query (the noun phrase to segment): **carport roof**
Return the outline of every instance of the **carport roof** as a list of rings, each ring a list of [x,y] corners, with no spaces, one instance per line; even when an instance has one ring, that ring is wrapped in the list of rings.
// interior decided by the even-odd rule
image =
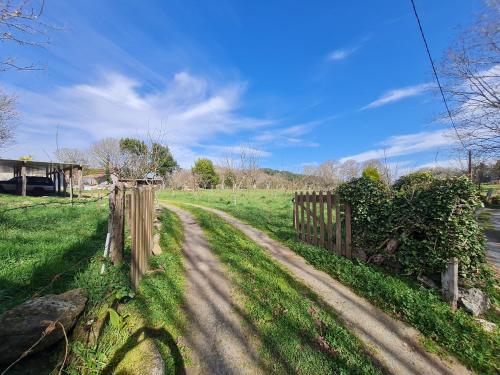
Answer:
[[[23,164],[30,169],[34,169],[45,170],[46,168],[53,169],[65,170],[82,167],[82,164],[70,163],[50,162],[40,161],[26,160],[28,161],[9,159],[0,159],[0,170],[13,169],[20,168]]]

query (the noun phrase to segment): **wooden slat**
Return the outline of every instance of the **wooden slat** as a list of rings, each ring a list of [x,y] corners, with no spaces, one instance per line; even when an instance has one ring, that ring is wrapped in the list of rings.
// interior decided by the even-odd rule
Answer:
[[[312,235],[312,239],[311,244],[316,245],[317,245],[318,241],[317,234],[318,224],[317,211],[316,198],[316,194],[314,190],[312,193],[312,214],[313,220]]]
[[[311,243],[311,206],[310,199],[311,199],[310,195],[306,193],[306,211],[307,221],[306,225],[307,229],[306,236],[306,241],[307,243]]]
[[[345,217],[346,245],[346,257],[348,258],[352,258],[352,253],[351,232],[351,208],[350,204],[346,203],[345,208]]]
[[[325,232],[324,211],[324,196],[322,191],[320,191],[319,194],[319,216],[320,236],[320,240],[319,244],[321,247],[325,247]]]
[[[340,256],[342,253],[342,228],[341,221],[342,223],[341,216],[340,205],[339,198],[335,196],[335,202],[336,216],[335,220],[336,224],[336,251]]]
[[[300,196],[300,211],[301,239],[304,241],[306,241],[306,234],[305,215],[305,197],[301,191]]]
[[[332,204],[332,195],[330,191],[328,191],[326,197],[327,203],[326,207],[327,211],[327,246],[326,246],[331,252],[333,249],[333,235]]]
[[[298,214],[298,195],[296,191],[294,195],[293,212],[293,221],[294,227],[296,234],[296,238],[299,239],[299,233]]]

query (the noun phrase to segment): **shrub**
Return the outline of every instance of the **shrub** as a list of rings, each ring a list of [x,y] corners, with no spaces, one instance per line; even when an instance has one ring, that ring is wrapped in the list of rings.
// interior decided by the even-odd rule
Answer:
[[[353,215],[352,229],[354,247],[365,251],[368,255],[377,254],[383,255],[387,261],[394,262],[407,274],[438,275],[445,267],[450,258],[457,257],[459,261],[460,276],[464,279],[475,280],[480,276],[485,260],[483,237],[473,213],[479,201],[479,196],[473,184],[465,177],[439,179],[427,172],[420,172],[401,177],[390,189],[382,183],[367,177],[363,177],[341,185],[338,190],[341,199],[351,204]],[[398,248],[394,254],[389,254],[384,247],[391,238],[397,240]]]
[[[374,167],[369,166],[365,168],[364,169],[362,173],[362,177],[369,179],[373,181],[381,181],[381,177],[379,171]]]
[[[337,191],[341,200],[351,203],[352,211],[352,222],[353,246],[358,249],[362,249],[369,255],[376,252],[378,249],[390,235],[392,230],[391,219],[392,204],[391,193],[387,186],[379,180],[375,180],[368,177],[361,177],[340,185]]]
[[[396,258],[402,265],[405,271],[410,274],[435,274],[441,272],[450,258],[455,257],[459,259],[460,277],[476,279],[485,260],[483,237],[474,214],[476,207],[479,203],[479,196],[474,185],[465,177],[438,179],[427,173],[416,173],[402,178],[394,185],[393,216],[393,222],[397,224],[394,235],[402,242],[396,254]]]

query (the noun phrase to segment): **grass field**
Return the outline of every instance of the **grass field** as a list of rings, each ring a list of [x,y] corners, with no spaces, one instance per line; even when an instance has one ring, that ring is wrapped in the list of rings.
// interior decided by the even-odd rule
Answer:
[[[107,229],[107,200],[102,200],[85,204],[68,205],[69,199],[57,197],[21,197],[9,195],[0,195],[0,210],[51,202],[62,203],[9,211],[0,214],[0,313],[34,296],[63,292],[70,289],[81,287],[87,290],[89,299],[81,321],[102,317],[115,302],[122,302],[119,315],[120,324],[107,324],[97,346],[87,347],[77,339],[71,342],[73,360],[66,370],[67,374],[98,374],[102,372],[124,371],[143,362],[149,348],[143,346],[140,337],[145,328],[150,332],[165,361],[167,373],[174,373],[179,364],[187,360],[184,349],[177,347],[176,340],[184,323],[180,307],[182,302],[184,281],[181,257],[182,228],[179,219],[168,211],[162,213],[161,245],[164,253],[151,259],[151,268],[156,272],[149,273],[141,282],[139,291],[134,297],[131,293],[129,274],[130,247],[128,242],[125,251],[125,262],[120,268],[107,265],[105,274],[101,276],[102,255]],[[22,364],[18,371],[22,371]]]
[[[289,247],[317,268],[326,272],[395,317],[407,322],[422,332],[426,339],[425,343],[430,350],[439,350],[439,346],[454,354],[465,364],[479,373],[490,374],[497,374],[500,343],[500,334],[498,330],[493,333],[485,333],[471,316],[461,311],[454,313],[438,294],[428,290],[409,279],[388,273],[380,269],[355,260],[351,261],[330,252],[296,241],[292,223],[292,194],[279,191],[257,190],[231,192],[233,191],[209,190],[191,192],[165,191],[158,194],[161,199],[209,206],[221,209],[266,232]]]
[[[81,285],[80,279],[93,265],[92,261],[102,250],[107,230],[107,214],[102,201],[79,206],[59,205],[43,206],[6,212],[0,215],[0,271],[0,312],[19,303],[36,294],[58,293]],[[43,198],[24,198],[0,195],[1,209],[6,206],[32,204],[47,201]],[[98,299],[99,295],[90,294],[90,303]]]

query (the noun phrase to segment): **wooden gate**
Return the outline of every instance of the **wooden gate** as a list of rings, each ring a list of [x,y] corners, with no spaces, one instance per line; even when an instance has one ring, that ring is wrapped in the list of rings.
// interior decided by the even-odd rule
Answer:
[[[294,207],[293,212],[294,222],[294,226],[298,239],[309,244],[322,247],[335,252],[348,258],[352,258],[351,216],[351,208],[349,204],[341,202],[339,198],[330,192],[323,193],[321,190],[319,193],[314,192],[296,192],[294,198]]]

